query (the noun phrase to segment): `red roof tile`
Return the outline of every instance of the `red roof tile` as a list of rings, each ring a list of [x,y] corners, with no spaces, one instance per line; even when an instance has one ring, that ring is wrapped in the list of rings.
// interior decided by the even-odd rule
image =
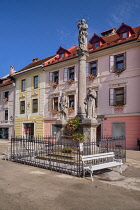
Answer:
[[[125,39],[120,39],[119,35],[116,32],[116,34],[104,37],[101,37],[103,44],[102,45],[98,47],[93,49],[93,48],[92,44],[88,43],[88,47],[89,53],[95,52],[99,50],[106,49],[106,48],[114,46],[122,43],[126,43],[126,42],[134,40],[139,38],[140,40],[140,34],[139,36],[140,30],[140,26],[133,28],[134,34],[133,34],[129,37]],[[32,68],[42,64],[45,66],[53,64],[70,59],[76,57],[77,57],[77,48],[79,48],[75,45],[76,46],[72,46],[69,50],[68,48],[67,51],[71,53],[69,54],[67,54],[64,58],[60,58],[57,54],[43,59],[35,62],[30,63],[30,64],[18,71],[19,72],[24,71],[24,70]],[[62,50],[62,48],[66,50],[66,49],[62,47],[61,48]],[[128,25],[124,24],[122,24],[126,26]],[[128,26],[129,27],[131,28],[132,27]],[[91,37],[90,41],[92,39]],[[119,27],[120,28],[122,25]],[[57,52],[58,54],[58,51]]]
[[[6,79],[8,80],[3,80],[1,85],[0,83],[0,87],[6,86],[11,84],[15,82],[14,81],[10,79]]]
[[[51,56],[50,56],[46,58],[33,62],[28,65],[15,73],[19,72],[32,68],[42,64],[45,64],[43,63],[53,58],[54,56],[55,55]]]

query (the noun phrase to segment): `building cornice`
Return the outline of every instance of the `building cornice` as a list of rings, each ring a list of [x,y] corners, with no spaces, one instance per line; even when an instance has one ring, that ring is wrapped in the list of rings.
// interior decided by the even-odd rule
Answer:
[[[41,67],[43,67],[42,63],[41,65],[36,66],[25,70],[21,71],[18,72],[13,74],[13,78],[14,77],[21,74],[25,73],[32,70],[37,69]]]
[[[108,48],[99,49],[101,50],[94,51],[90,53],[89,54],[89,58],[88,56],[87,61],[90,61],[92,59],[97,59],[97,58],[105,55],[116,54],[118,53],[116,52],[125,51],[128,49],[140,46],[140,42],[137,42],[135,38],[135,40],[131,40],[131,43],[130,41],[128,42],[122,43],[107,47]]]
[[[49,71],[60,68],[63,68],[67,66],[73,65],[77,64],[75,63],[78,62],[78,57],[73,57],[75,58],[69,58],[71,59],[61,61],[56,63],[51,64],[47,66],[44,66],[43,69],[45,71]]]
[[[140,116],[140,113],[124,113],[122,114],[116,114],[108,115],[104,115],[104,118],[108,118],[117,117],[123,117],[136,116]]]

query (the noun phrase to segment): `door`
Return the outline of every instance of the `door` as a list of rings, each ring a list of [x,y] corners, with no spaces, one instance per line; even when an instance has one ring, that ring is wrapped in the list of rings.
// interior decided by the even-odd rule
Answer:
[[[34,135],[34,123],[24,123],[23,126],[23,136],[26,138],[32,138]]]

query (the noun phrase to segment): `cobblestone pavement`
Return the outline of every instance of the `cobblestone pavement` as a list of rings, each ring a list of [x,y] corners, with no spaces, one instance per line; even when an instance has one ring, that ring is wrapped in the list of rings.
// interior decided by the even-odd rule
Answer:
[[[139,210],[140,204],[139,178],[140,174],[139,161],[139,152],[135,156],[128,155],[128,161],[124,170],[122,174],[125,178],[123,180],[115,181],[105,181],[95,178],[93,183],[90,177],[88,177],[85,179],[58,173],[56,172],[30,166],[2,160],[4,151],[5,151],[9,144],[10,143],[2,142],[2,144],[0,140],[0,210],[59,210],[89,210],[93,209],[104,210]],[[108,172],[108,174],[112,173],[112,177],[114,172]]]

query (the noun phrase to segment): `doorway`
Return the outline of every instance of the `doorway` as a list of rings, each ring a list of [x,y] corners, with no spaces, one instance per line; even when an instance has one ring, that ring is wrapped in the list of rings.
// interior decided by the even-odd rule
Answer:
[[[8,139],[9,135],[9,129],[7,128],[0,128],[0,139]]]
[[[23,123],[23,137],[28,138],[32,138],[34,135],[34,123]]]

